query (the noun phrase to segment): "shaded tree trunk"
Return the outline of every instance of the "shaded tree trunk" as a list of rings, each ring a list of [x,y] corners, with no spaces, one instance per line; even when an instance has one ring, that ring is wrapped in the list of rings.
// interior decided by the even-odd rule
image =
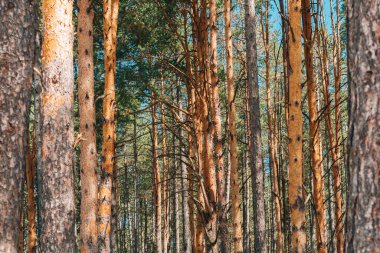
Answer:
[[[30,99],[33,71],[37,17],[37,1],[15,1],[0,0],[0,18],[1,22],[0,33],[0,81],[1,85],[0,94],[0,112],[1,116],[0,139],[0,168],[1,172],[0,185],[1,189],[0,194],[0,252],[17,252],[18,248],[18,236],[20,220],[20,210],[22,198],[21,186],[25,179],[24,175],[27,137],[28,129],[28,120]]]
[[[28,231],[28,252],[32,253],[36,252],[36,244],[37,240],[36,227],[36,210],[35,193],[34,189],[35,189],[36,162],[36,155],[35,140],[33,140],[33,145],[32,154],[30,151],[29,143],[27,148],[26,163],[26,179],[28,196],[27,201],[27,209]]]
[[[252,197],[253,209],[254,237],[254,252],[267,252],[266,242],[264,198],[264,174],[261,154],[262,146],[260,116],[259,88],[258,79],[257,56],[256,28],[255,2],[252,0],[245,0],[245,26],[246,48],[249,95],[250,143],[250,156],[252,172]]]
[[[347,229],[346,252],[380,252],[380,197],[379,193],[380,189],[379,160],[380,162],[380,126],[379,122],[380,116],[380,67],[379,56],[380,42],[379,25],[380,5],[378,1],[348,0],[348,7],[349,33],[348,40],[349,71],[350,75],[349,86],[350,91],[349,122],[348,163],[349,173],[349,181],[347,201]]]

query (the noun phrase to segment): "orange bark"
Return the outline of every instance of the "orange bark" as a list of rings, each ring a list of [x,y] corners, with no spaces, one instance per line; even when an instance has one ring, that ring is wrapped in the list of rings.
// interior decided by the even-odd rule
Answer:
[[[81,253],[97,251],[97,228],[96,230],[98,192],[97,169],[96,133],[94,91],[93,37],[93,19],[94,13],[91,6],[93,4],[88,0],[80,0],[78,3],[78,42],[78,89],[79,105],[80,123],[79,130],[82,137],[80,144],[81,192],[81,222],[80,226],[81,246]]]
[[[289,33],[289,62],[290,66],[289,77],[289,112],[288,135],[289,169],[289,201],[291,209],[291,217],[290,221],[291,231],[291,245],[290,252],[306,252],[305,215],[305,207],[303,193],[303,170],[302,147],[302,118],[301,101],[302,97],[301,92],[301,80],[302,76],[301,69],[302,66],[301,51],[302,44],[301,39],[301,0],[290,0],[288,6],[290,30]]]
[[[162,182],[163,198],[163,247],[163,253],[167,253],[168,251],[169,235],[169,210],[168,206],[169,202],[169,196],[167,188],[167,171],[166,146],[165,113],[164,108],[164,103],[161,103],[161,122],[162,140],[161,144],[162,150],[162,160],[163,178]],[[163,100],[164,98],[164,84],[163,77],[161,77],[161,96]]]
[[[231,19],[231,0],[225,0],[224,3],[225,36],[227,61],[227,84],[228,106],[228,122],[229,142],[231,170],[231,189],[232,211],[234,246],[234,252],[237,253],[243,252],[242,229],[241,201],[241,197],[239,191],[238,159],[237,157],[238,153],[237,146],[236,121],[235,96],[234,76],[233,67],[233,46],[232,42]]]
[[[103,131],[102,161],[101,182],[99,189],[99,211],[98,234],[99,252],[110,252],[111,243],[110,238],[111,205],[112,199],[112,181],[114,165],[115,143],[115,109],[116,105],[115,96],[115,83],[116,61],[116,45],[117,23],[119,0],[104,0],[103,5],[104,27],[104,54],[105,76],[105,80],[103,104],[103,116],[104,120]]]
[[[157,142],[156,119],[156,103],[155,94],[153,94],[152,105],[152,142],[153,164],[154,188],[153,194],[154,196],[155,223],[155,230],[156,236],[155,234],[156,252],[161,253],[163,252],[162,247],[162,234],[161,215],[162,211],[161,202],[161,190],[160,173],[157,158]]]
[[[316,214],[316,223],[315,227],[316,231],[316,238],[318,245],[317,249],[319,253],[326,253],[327,251],[326,223],[325,219],[324,196],[323,168],[320,131],[318,118],[317,97],[314,76],[313,53],[313,46],[310,1],[306,0],[302,0],[302,5],[303,11],[302,15],[303,25],[303,29],[305,37],[304,48],[305,61],[307,77],[309,119],[310,117],[309,130],[310,141],[309,143],[311,155],[311,167],[313,174],[313,191]]]

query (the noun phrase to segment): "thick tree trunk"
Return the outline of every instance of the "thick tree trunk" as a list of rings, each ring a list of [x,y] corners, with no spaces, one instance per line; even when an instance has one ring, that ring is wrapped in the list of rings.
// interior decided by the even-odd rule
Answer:
[[[305,207],[303,193],[303,176],[302,131],[302,114],[301,103],[302,95],[301,80],[302,76],[301,69],[302,65],[301,21],[301,0],[291,0],[288,5],[290,30],[289,35],[289,95],[289,106],[288,139],[289,167],[289,200],[291,216],[290,224],[291,228],[291,243],[290,252],[306,252],[305,215]]]
[[[314,77],[313,52],[313,46],[312,29],[310,0],[302,0],[302,10],[303,32],[305,37],[304,48],[305,61],[307,78],[307,84],[308,106],[310,122],[309,132],[310,140],[309,144],[311,155],[311,167],[313,174],[313,192],[316,215],[316,223],[315,227],[316,231],[316,238],[318,245],[317,249],[319,253],[327,253],[326,223],[325,218],[324,195],[323,169],[321,143],[321,138],[318,117],[317,98]]]
[[[350,102],[349,113],[350,117],[349,130],[348,157],[349,181],[347,203],[347,228],[346,251],[350,253],[357,252],[380,252],[380,217],[379,213],[380,207],[380,177],[379,172],[380,150],[380,105],[380,64],[379,60],[380,48],[380,36],[379,32],[380,14],[380,5],[379,1],[349,0],[347,5],[349,25],[348,47],[350,82]]]
[[[104,27],[103,31],[104,39],[104,55],[105,79],[103,105],[103,116],[104,120],[103,129],[102,157],[101,180],[99,190],[99,198],[98,225],[97,229],[98,237],[98,248],[100,252],[110,252],[111,243],[110,238],[111,207],[112,197],[112,181],[114,165],[115,145],[115,110],[116,106],[115,95],[116,54],[116,44],[117,26],[118,10],[119,0],[104,0],[103,5],[103,19]]]
[[[42,100],[41,111],[42,116],[41,121],[42,148],[41,161],[41,220],[41,236],[40,247],[42,252],[75,252],[75,211],[73,177],[73,156],[74,132],[73,107],[74,103],[73,90],[74,86],[73,73],[73,23],[72,19],[73,1],[44,0],[42,4],[43,23],[44,33],[42,49],[42,59],[43,87],[41,96]]]
[[[0,94],[0,116],[1,120],[0,135],[0,169],[1,173],[0,184],[0,230],[0,252],[17,252],[18,246],[18,229],[20,221],[20,210],[22,198],[21,186],[24,181],[24,176],[26,148],[28,128],[28,119],[33,70],[36,31],[37,15],[36,7],[37,1],[14,1],[0,0],[0,19],[1,23],[0,32],[0,81],[1,85]]]
[[[266,242],[264,198],[264,175],[261,152],[262,148],[260,114],[259,88],[258,79],[257,56],[256,31],[256,25],[255,4],[254,0],[245,0],[245,26],[246,48],[249,95],[249,108],[250,130],[250,156],[252,172],[252,193],[253,213],[254,233],[254,252],[259,252],[263,253],[267,252]]]
[[[79,108],[80,121],[79,131],[81,135],[80,150],[81,184],[81,221],[80,225],[81,247],[81,253],[97,251],[97,229],[96,225],[97,217],[98,190],[97,175],[96,126],[95,119],[94,86],[93,40],[93,20],[94,14],[91,0],[80,0],[78,3],[78,62],[78,86]]]
[[[232,212],[233,230],[234,252],[237,253],[243,252],[242,227],[241,204],[241,198],[239,190],[238,158],[236,124],[235,94],[233,62],[233,49],[231,25],[231,0],[224,0],[225,40],[226,44],[227,66],[227,84],[228,106],[228,125],[229,147],[229,153],[231,165],[231,193],[232,207],[231,205]]]

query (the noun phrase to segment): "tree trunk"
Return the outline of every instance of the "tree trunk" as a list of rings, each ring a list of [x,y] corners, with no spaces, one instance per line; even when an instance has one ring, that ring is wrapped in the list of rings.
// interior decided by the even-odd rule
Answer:
[[[169,202],[169,197],[167,183],[168,179],[167,178],[168,170],[166,155],[167,151],[166,150],[166,133],[165,110],[164,103],[161,103],[161,131],[162,137],[161,141],[162,153],[162,163],[163,177],[162,181],[163,193],[163,245],[163,253],[168,253],[169,235],[170,237],[169,230],[169,210],[168,206]],[[165,94],[164,93],[164,81],[161,75],[161,99],[164,99]]]
[[[29,143],[27,148],[26,163],[26,177],[28,197],[27,200],[27,208],[28,230],[28,252],[32,253],[36,252],[36,243],[37,239],[36,230],[36,212],[35,193],[34,188],[35,190],[36,158],[36,153],[35,142],[33,139],[33,151],[31,155],[30,150]]]
[[[157,159],[157,141],[156,118],[156,103],[155,94],[153,94],[152,105],[152,147],[153,163],[154,189],[153,193],[154,201],[154,207],[155,213],[154,217],[155,221],[155,239],[156,247],[155,252],[159,253],[163,253],[162,244],[162,240],[161,217],[162,212],[161,203],[161,183],[159,167]]]
[[[0,164],[1,172],[0,185],[1,189],[0,194],[0,252],[17,252],[18,246],[18,229],[20,221],[20,210],[22,198],[21,186],[24,181],[24,175],[27,137],[28,129],[28,119],[33,70],[37,17],[37,1],[12,1],[0,0],[0,19],[1,23],[0,32],[0,79],[1,86],[0,93],[0,110],[1,114],[0,141]]]
[[[245,0],[245,31],[246,43],[247,71],[248,75],[249,97],[250,140],[250,156],[252,172],[252,193],[253,213],[254,233],[254,252],[259,252],[263,253],[267,252],[266,242],[264,198],[264,174],[261,155],[262,144],[261,135],[260,112],[259,89],[258,79],[257,56],[256,31],[256,25],[255,4],[254,0]]]
[[[80,0],[78,3],[78,62],[78,88],[80,125],[79,130],[82,138],[80,144],[81,190],[81,221],[80,225],[81,245],[81,253],[97,251],[97,231],[96,227],[98,195],[97,168],[96,133],[94,91],[94,74],[93,51],[93,20],[94,14],[91,0]]]
[[[380,197],[379,193],[380,189],[379,160],[380,162],[380,126],[379,122],[380,116],[380,73],[379,50],[380,46],[379,33],[379,23],[380,7],[378,1],[348,0],[348,11],[349,28],[348,47],[350,82],[349,132],[348,155],[349,181],[347,203],[347,230],[346,249],[347,253],[360,252],[380,252]]]
[[[302,131],[302,120],[301,99],[302,94],[301,81],[302,75],[301,71],[302,63],[301,54],[302,50],[301,33],[301,0],[291,0],[288,7],[290,28],[289,35],[289,95],[289,106],[288,141],[289,165],[289,201],[291,209],[291,218],[290,222],[291,230],[291,243],[290,252],[306,252],[305,215],[305,207],[303,193],[303,176]]]
[[[227,61],[227,84],[228,106],[228,121],[229,151],[231,166],[231,193],[232,207],[231,205],[232,212],[233,230],[234,252],[237,253],[243,252],[242,229],[241,202],[241,198],[239,190],[238,158],[236,126],[235,92],[233,62],[233,49],[231,25],[231,0],[225,0],[224,3],[225,36]]]
[[[218,197],[217,202],[219,229],[219,236],[218,240],[220,253],[229,252],[229,239],[226,200],[226,177],[224,160],[223,155],[223,142],[220,105],[219,90],[218,80],[217,35],[218,31],[217,24],[217,5],[215,0],[209,0],[210,18],[209,17],[210,34],[210,53],[211,87],[211,94],[212,103],[211,105],[213,121],[213,130],[216,141],[215,146],[216,159],[215,159],[217,174],[217,179]]]
[[[326,28],[322,27],[318,39],[318,50],[320,56],[322,77],[323,90],[325,109],[325,122],[327,130],[329,140],[330,144],[330,152],[333,162],[332,166],[333,176],[333,183],[335,202],[335,208],[334,210],[336,226],[336,231],[337,249],[338,253],[343,252],[343,209],[341,186],[340,164],[339,153],[336,153],[337,149],[335,148],[338,144],[335,139],[332,122],[331,115],[331,105],[329,89],[330,85],[329,71],[327,36]],[[322,18],[324,19],[324,15]]]
[[[42,201],[41,212],[41,239],[40,246],[42,252],[75,252],[75,210],[73,176],[73,156],[74,132],[73,107],[74,103],[73,90],[74,86],[73,73],[73,26],[72,22],[73,1],[50,1],[46,0],[42,2],[43,25],[44,35],[42,49],[42,63],[43,83],[41,112],[42,116],[41,121],[42,148],[41,161],[41,197]]]
[[[104,41],[104,55],[105,79],[103,105],[103,116],[104,120],[103,129],[102,157],[101,180],[99,190],[99,198],[98,225],[97,229],[98,237],[98,248],[100,252],[110,252],[111,243],[110,238],[111,207],[112,197],[112,181],[114,165],[115,145],[115,109],[116,105],[115,96],[115,84],[116,62],[116,44],[117,26],[118,10],[119,0],[104,0],[103,5],[103,19],[104,27],[103,31]]]
[[[317,249],[319,253],[327,253],[326,223],[325,219],[324,196],[323,167],[322,159],[321,138],[318,117],[317,98],[314,77],[313,52],[313,41],[312,32],[311,13],[311,9],[309,0],[302,0],[302,10],[303,32],[305,37],[304,48],[305,61],[307,78],[307,86],[308,106],[310,122],[309,125],[309,133],[310,139],[309,144],[311,155],[311,167],[313,174],[313,192],[316,216],[316,222],[315,226],[316,232],[316,238],[318,245]]]

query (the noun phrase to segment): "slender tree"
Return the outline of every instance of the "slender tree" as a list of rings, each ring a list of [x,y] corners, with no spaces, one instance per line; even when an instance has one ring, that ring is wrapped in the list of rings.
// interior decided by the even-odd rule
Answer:
[[[164,103],[161,103],[161,138],[162,160],[162,169],[163,177],[162,181],[163,201],[163,253],[167,253],[168,251],[169,238],[170,234],[169,229],[170,228],[169,224],[169,203],[168,182],[167,173],[168,175],[167,156],[166,131],[165,108]],[[161,76],[161,96],[164,101],[164,88],[165,90],[163,76]]]
[[[97,164],[95,110],[94,95],[94,74],[93,51],[93,20],[94,14],[91,0],[80,0],[78,3],[78,27],[77,31],[78,37],[78,69],[79,67],[78,77],[79,115],[80,115],[79,131],[82,137],[80,144],[81,190],[81,224],[80,228],[81,242],[81,252],[93,252],[97,251],[97,232],[96,228],[97,212],[98,191],[97,176]]]
[[[250,134],[250,156],[252,172],[252,193],[253,213],[254,233],[254,252],[267,252],[265,226],[264,192],[264,174],[262,160],[262,155],[261,151],[262,147],[260,115],[259,85],[258,80],[257,53],[256,32],[255,0],[245,0],[245,28],[247,67],[249,94],[249,114],[250,124],[249,128]]]
[[[313,193],[316,212],[316,223],[315,227],[316,231],[316,238],[318,245],[318,252],[323,253],[327,252],[327,242],[325,225],[326,225],[325,217],[324,198],[323,166],[321,145],[320,126],[318,118],[317,97],[314,76],[313,53],[313,39],[312,34],[311,13],[310,0],[302,0],[302,10],[303,32],[305,37],[304,48],[305,61],[307,78],[307,89],[309,117],[310,118],[309,125],[309,135],[310,139],[309,143],[311,156],[311,167],[313,175]]]
[[[349,0],[347,4],[348,10],[349,31],[348,35],[348,60],[350,77],[349,82],[350,95],[349,120],[348,164],[349,174],[349,181],[347,203],[347,229],[346,252],[380,252],[380,217],[378,212],[380,208],[380,197],[379,193],[380,185],[379,165],[380,157],[380,126],[379,122],[380,114],[379,106],[380,90],[380,69],[379,56],[380,42],[379,38],[380,8],[379,1],[357,1]]]
[[[265,53],[265,73],[266,95],[267,112],[268,130],[268,144],[270,160],[270,165],[272,172],[272,183],[274,203],[274,214],[273,214],[276,226],[276,238],[277,248],[276,246],[277,253],[281,253],[283,249],[283,238],[281,218],[281,202],[279,190],[278,170],[277,149],[276,122],[274,107],[271,102],[271,79],[270,70],[271,66],[270,61],[270,47],[271,47],[269,31],[269,0],[265,0],[265,25],[263,24],[264,49]],[[277,84],[277,80],[275,78],[274,83]]]
[[[302,48],[301,35],[301,0],[290,0],[288,5],[289,19],[289,68],[289,111],[288,134],[289,184],[290,219],[291,233],[291,241],[290,252],[306,252],[305,215],[305,207],[303,193],[303,180],[302,127],[302,117],[301,100],[302,96],[301,79],[302,75],[301,70],[302,65],[301,52]]]
[[[216,157],[215,161],[216,165],[218,196],[217,201],[219,233],[218,243],[221,252],[229,252],[228,233],[228,225],[226,205],[226,177],[223,150],[223,142],[221,118],[221,109],[219,91],[218,74],[217,39],[218,28],[217,27],[217,5],[215,0],[209,0],[209,6],[210,16],[209,20],[210,24],[210,62],[211,80],[210,78],[212,104],[211,104],[213,123],[213,128],[215,139],[215,149]]]
[[[68,0],[62,1],[56,1],[44,0],[42,4],[43,26],[44,33],[42,49],[42,79],[43,87],[41,95],[42,100],[41,111],[41,127],[42,142],[41,167],[41,219],[41,229],[40,248],[42,252],[73,252],[75,248],[75,211],[73,177],[73,157],[74,131],[73,108],[74,103],[73,90],[74,86],[73,73],[73,23],[72,18],[73,2]]]
[[[227,84],[228,106],[228,125],[229,147],[229,152],[231,167],[231,191],[233,228],[234,248],[234,252],[237,253],[243,252],[242,227],[241,204],[241,198],[239,190],[238,158],[236,124],[235,92],[233,62],[233,49],[231,25],[231,0],[225,0],[224,4],[225,37],[227,61]]]
[[[161,216],[162,212],[161,201],[161,180],[158,162],[157,153],[157,141],[156,118],[156,103],[155,94],[153,94],[152,105],[152,141],[153,169],[154,187],[153,192],[154,202],[154,206],[155,216],[154,214],[155,222],[155,234],[156,232],[155,239],[155,252],[159,253],[163,253],[162,242],[162,229]]]
[[[98,247],[100,252],[110,252],[110,232],[112,188],[112,181],[114,164],[115,146],[115,109],[116,105],[115,96],[115,83],[116,61],[116,44],[117,24],[119,0],[104,0],[103,5],[103,22],[104,52],[105,79],[103,105],[103,116],[104,120],[103,129],[102,160],[101,177],[101,181],[99,189],[99,205],[98,218],[99,220],[97,229],[98,237]]]

